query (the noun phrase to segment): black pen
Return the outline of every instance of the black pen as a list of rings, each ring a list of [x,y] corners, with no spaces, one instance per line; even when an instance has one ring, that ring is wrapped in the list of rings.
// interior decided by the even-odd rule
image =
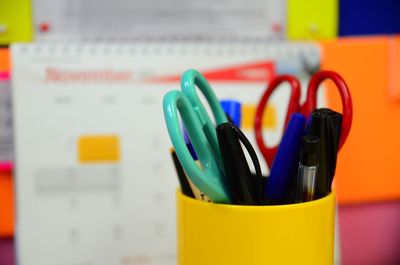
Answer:
[[[318,137],[320,140],[318,151],[318,176],[316,180],[316,197],[319,198],[326,196],[331,190],[331,185],[334,177],[336,166],[342,120],[342,114],[326,108],[322,108],[313,111],[311,118],[310,129],[310,133]]]
[[[261,203],[262,186],[261,181],[262,181],[261,170],[255,151],[246,137],[233,123],[229,122],[218,125],[216,129],[218,138],[219,147],[220,149],[229,188],[233,203],[243,205],[256,205]],[[258,183],[255,188],[252,179],[252,174],[240,143],[242,142],[249,154],[254,164]]]
[[[170,148],[170,151],[171,155],[178,177],[182,192],[185,195],[192,198],[195,198],[194,194],[191,187],[185,172],[173,148]]]
[[[298,168],[297,186],[295,202],[297,203],[309,201],[314,200],[316,196],[315,192],[316,182],[318,171],[318,156],[317,154],[320,142],[319,138],[313,135],[309,134],[302,138],[300,157]]]

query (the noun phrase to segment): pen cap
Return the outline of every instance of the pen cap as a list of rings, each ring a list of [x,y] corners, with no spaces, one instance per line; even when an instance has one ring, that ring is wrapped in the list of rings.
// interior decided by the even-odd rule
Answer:
[[[274,159],[266,188],[263,190],[268,204],[278,204],[291,203],[291,190],[295,190],[296,186],[296,179],[300,153],[301,141],[304,134],[306,119],[301,113],[293,113],[287,125],[277,152]]]
[[[241,141],[245,144],[246,148],[252,148],[247,138],[243,140],[244,135],[240,133],[238,128],[233,123],[229,122],[218,125],[216,129],[220,150],[227,180],[233,204],[250,205],[254,205],[258,204],[261,191],[261,170],[254,150],[249,150],[250,155],[254,163],[259,176],[259,184],[260,190],[255,190],[253,185],[251,172],[241,145]]]
[[[331,186],[335,172],[340,135],[340,132],[342,120],[342,115],[332,110],[323,108],[325,109],[318,109],[312,112],[310,127],[310,133],[318,137],[320,140],[318,151],[318,177],[316,183],[316,192],[317,198],[322,197],[329,193],[331,189]]]
[[[226,99],[220,101],[222,107],[224,111],[236,126],[240,128],[241,124],[241,103],[238,101],[230,99]]]
[[[318,115],[323,116],[327,116],[329,119],[330,124],[329,125],[334,136],[334,140],[339,141],[340,139],[341,128],[343,119],[343,115],[342,114],[332,110],[328,108],[321,108],[316,110],[312,113],[316,112]],[[339,145],[337,142],[336,145]]]
[[[311,134],[308,134],[302,138],[301,152],[300,155],[300,163],[305,166],[311,167],[312,166],[317,166],[318,164],[317,154],[319,146],[320,141],[319,138]]]

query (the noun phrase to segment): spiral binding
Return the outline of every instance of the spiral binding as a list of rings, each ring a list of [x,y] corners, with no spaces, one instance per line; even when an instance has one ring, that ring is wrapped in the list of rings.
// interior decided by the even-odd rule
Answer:
[[[80,54],[106,55],[108,54],[161,56],[168,55],[204,55],[220,57],[231,56],[239,56],[254,55],[262,57],[283,58],[290,58],[302,56],[306,58],[320,58],[320,50],[319,46],[313,43],[274,42],[200,42],[137,42],[133,43],[129,42],[54,42],[50,43],[38,42],[31,44],[17,44],[12,47],[23,54],[51,55],[60,54],[65,55],[69,54],[73,55]]]

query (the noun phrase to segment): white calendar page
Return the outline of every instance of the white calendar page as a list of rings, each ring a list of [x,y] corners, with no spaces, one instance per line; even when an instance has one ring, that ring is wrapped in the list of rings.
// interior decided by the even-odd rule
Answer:
[[[122,45],[114,44],[66,43],[44,44],[16,44],[12,48],[13,74],[13,97],[15,125],[16,153],[17,252],[19,265],[79,265],[176,264],[175,193],[178,183],[168,149],[171,145],[163,118],[162,105],[163,94],[172,89],[179,89],[178,77],[188,68],[195,68],[211,77],[209,80],[219,98],[237,98],[244,104],[256,105],[272,74],[286,69],[299,70],[298,75],[305,77],[305,71],[299,68],[304,57],[319,61],[319,48],[311,44],[217,44],[128,44]],[[266,133],[272,143],[276,143],[279,138],[288,97],[287,90],[283,89],[272,98],[277,123]],[[103,152],[108,161],[95,156]],[[253,132],[247,128],[246,132],[252,140]]]
[[[286,28],[286,1],[280,0],[221,0],[217,1],[209,0],[198,1],[194,0],[115,0],[111,1],[103,0],[33,0],[34,22],[36,32],[35,37],[39,40],[76,40],[101,39],[106,40],[115,39],[124,40],[129,39],[166,40],[194,40],[253,39],[284,39]]]

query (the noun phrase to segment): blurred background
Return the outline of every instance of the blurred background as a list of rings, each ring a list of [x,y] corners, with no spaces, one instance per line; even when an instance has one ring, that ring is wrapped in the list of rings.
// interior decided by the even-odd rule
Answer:
[[[285,73],[297,75],[305,84],[313,72],[322,69],[335,70],[344,77],[353,96],[354,118],[349,138],[339,155],[335,183],[338,199],[335,263],[346,265],[400,265],[400,171],[398,167],[400,144],[400,34],[400,2],[395,0],[380,1],[368,0],[246,0],[198,1],[184,0],[0,0],[0,265],[107,264],[176,264],[175,211],[175,188],[179,185],[168,150],[170,143],[162,116],[162,96],[166,91],[179,87],[179,75],[190,66],[201,71],[215,88],[218,96],[242,100],[242,128],[253,141],[253,123],[255,107],[269,80],[275,75]],[[264,125],[274,143],[281,131],[288,94],[275,95],[273,106],[268,109]],[[336,90],[327,81],[319,103],[341,111],[341,102]]]

